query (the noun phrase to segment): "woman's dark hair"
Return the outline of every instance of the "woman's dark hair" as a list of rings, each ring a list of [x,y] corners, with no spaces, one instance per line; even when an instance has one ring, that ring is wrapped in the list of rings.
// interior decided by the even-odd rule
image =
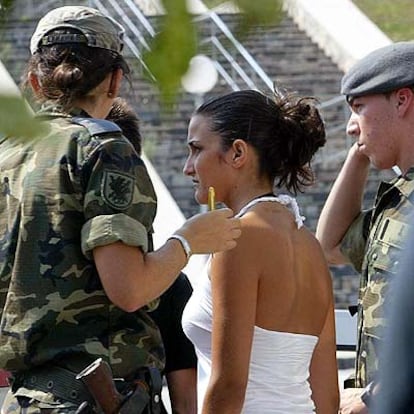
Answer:
[[[316,106],[316,99],[309,97],[298,97],[293,94],[284,93],[276,89],[273,96],[269,96],[254,90],[245,90],[231,93],[208,101],[196,109],[195,114],[206,116],[211,120],[210,129],[221,136],[224,151],[229,149],[235,139],[242,139],[256,149],[259,160],[260,174],[267,176],[273,181],[278,178],[276,185],[294,193],[301,191],[301,187],[312,184],[315,179],[310,165],[313,154],[326,143],[324,124]]]
[[[43,46],[30,58],[23,78],[22,87],[26,90],[28,83],[28,76],[30,72],[34,73],[38,78],[41,90],[36,93],[36,99],[41,102],[51,101],[67,110],[72,106],[74,100],[84,97],[104,80],[108,74],[118,68],[122,68],[125,75],[130,72],[127,64],[121,55],[110,50],[94,47],[90,47],[82,43],[68,43]],[[53,34],[70,33],[77,33],[76,29],[61,29],[52,32]]]

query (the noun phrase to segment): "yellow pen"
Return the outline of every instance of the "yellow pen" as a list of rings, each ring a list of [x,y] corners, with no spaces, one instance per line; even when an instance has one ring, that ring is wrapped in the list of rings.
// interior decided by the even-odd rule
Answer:
[[[208,210],[211,211],[215,209],[215,192],[214,187],[210,186],[208,190]]]

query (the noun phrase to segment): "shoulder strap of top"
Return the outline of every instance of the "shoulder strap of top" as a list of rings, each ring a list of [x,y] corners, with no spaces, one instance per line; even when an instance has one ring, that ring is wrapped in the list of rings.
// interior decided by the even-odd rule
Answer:
[[[117,132],[118,133],[122,133],[121,128],[116,124],[110,121],[104,119],[100,119],[83,117],[73,117],[72,120],[73,123],[83,126],[87,129],[91,136]]]
[[[300,214],[300,210],[295,198],[285,194],[277,196],[267,196],[261,197],[254,199],[244,206],[235,217],[240,217],[246,213],[248,209],[257,204],[261,202],[274,201],[286,206],[293,214],[295,218],[295,222],[297,223],[298,228],[302,228],[305,217]]]

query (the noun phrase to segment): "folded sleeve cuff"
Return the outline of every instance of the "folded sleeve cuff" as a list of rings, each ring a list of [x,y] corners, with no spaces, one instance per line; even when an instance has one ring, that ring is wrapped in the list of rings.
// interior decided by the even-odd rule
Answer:
[[[125,214],[117,214],[115,215],[102,215],[96,216],[84,224],[81,235],[82,251],[87,258],[92,259],[92,250],[97,247],[106,245],[120,241],[128,245],[140,247],[144,252],[148,252],[148,231],[142,224]]]

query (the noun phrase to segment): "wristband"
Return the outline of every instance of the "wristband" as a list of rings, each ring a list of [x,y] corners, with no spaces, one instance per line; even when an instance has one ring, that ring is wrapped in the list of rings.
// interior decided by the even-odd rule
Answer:
[[[182,236],[177,234],[173,234],[167,239],[175,239],[179,241],[180,242],[185,253],[187,262],[188,262],[192,254],[191,248],[190,245],[186,239]]]

